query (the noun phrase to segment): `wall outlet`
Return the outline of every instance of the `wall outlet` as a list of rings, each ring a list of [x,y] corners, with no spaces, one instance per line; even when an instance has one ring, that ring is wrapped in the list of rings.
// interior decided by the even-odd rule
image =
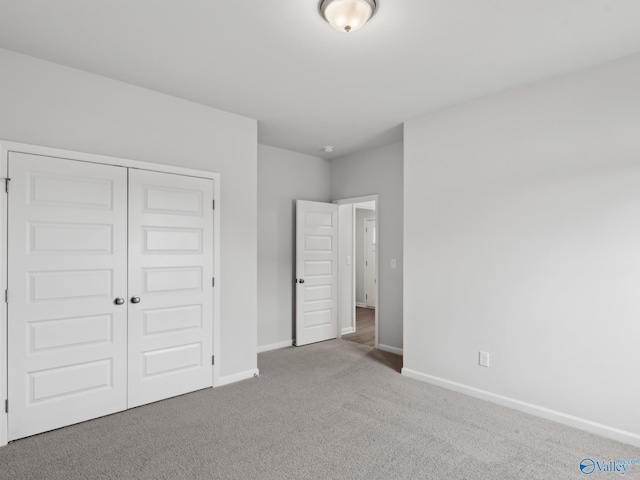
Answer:
[[[346,265],[351,265],[352,259],[352,257],[351,256],[347,256],[346,259]]]
[[[483,367],[489,367],[490,365],[490,354],[487,352],[480,351],[479,354],[479,365]]]

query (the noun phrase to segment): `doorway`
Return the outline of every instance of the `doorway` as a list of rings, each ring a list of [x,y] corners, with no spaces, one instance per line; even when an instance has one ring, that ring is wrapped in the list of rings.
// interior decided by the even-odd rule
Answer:
[[[360,289],[358,283],[362,283],[362,287],[364,291],[364,308],[371,308],[375,309],[376,303],[376,291],[375,286],[377,283],[377,275],[375,257],[376,246],[375,233],[375,212],[373,212],[372,218],[365,218],[364,223],[364,246],[360,245],[356,239],[356,251],[364,247],[362,255],[356,255],[359,261],[357,266],[364,269],[363,279],[357,276],[356,283],[356,292]],[[362,230],[361,225],[357,223],[356,228]]]
[[[377,194],[369,196],[338,200],[338,220],[339,224],[338,243],[338,275],[339,279],[338,312],[339,333],[343,339],[378,348],[378,235]]]

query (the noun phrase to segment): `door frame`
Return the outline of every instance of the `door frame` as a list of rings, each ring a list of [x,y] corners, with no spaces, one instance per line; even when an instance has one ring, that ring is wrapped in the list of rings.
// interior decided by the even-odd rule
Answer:
[[[221,214],[220,205],[220,190],[221,175],[217,173],[161,164],[54,148],[0,140],[0,170],[4,181],[8,176],[8,156],[11,151],[92,163],[183,175],[209,179],[213,181],[215,209],[213,209],[213,273],[216,283],[213,292],[213,354],[217,357],[213,369],[212,387],[220,386],[220,364],[222,360],[220,350],[221,275],[220,262],[221,258],[220,241]],[[8,366],[7,361],[7,303],[4,308],[0,308],[0,405],[4,406],[4,401],[8,398],[7,385]],[[7,192],[1,194],[0,207],[0,292],[7,289],[7,223],[8,213]],[[7,444],[8,432],[8,415],[4,408],[0,408],[0,447]]]
[[[355,270],[356,266],[355,257],[355,242],[356,244],[355,225],[356,221],[355,216],[355,204],[375,201],[375,212],[376,230],[375,234],[376,246],[376,251],[375,255],[376,261],[376,271],[378,280],[379,280],[379,260],[380,250],[379,245],[380,233],[379,215],[380,203],[378,194],[371,194],[363,196],[340,199],[333,202],[339,206],[348,205],[353,205],[353,220],[351,228],[352,240],[352,247],[351,256],[353,260],[351,263],[351,276],[352,286],[350,298],[350,308],[353,326],[355,331],[356,313],[356,307]],[[375,284],[376,299],[375,306],[375,333],[374,348],[379,349],[379,308],[380,304],[379,285],[379,281]],[[338,318],[338,338],[342,337],[342,319]],[[342,300],[340,297],[340,274],[338,274],[338,299],[339,305]],[[343,266],[343,262],[339,259],[339,269]],[[341,232],[339,227],[338,231],[339,245]],[[337,311],[340,312],[340,306]]]

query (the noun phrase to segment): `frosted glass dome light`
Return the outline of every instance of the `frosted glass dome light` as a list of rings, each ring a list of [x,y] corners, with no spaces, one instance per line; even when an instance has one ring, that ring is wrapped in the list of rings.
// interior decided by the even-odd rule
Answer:
[[[322,0],[319,7],[322,15],[335,29],[347,33],[354,32],[363,26],[373,15],[377,8],[377,0]]]

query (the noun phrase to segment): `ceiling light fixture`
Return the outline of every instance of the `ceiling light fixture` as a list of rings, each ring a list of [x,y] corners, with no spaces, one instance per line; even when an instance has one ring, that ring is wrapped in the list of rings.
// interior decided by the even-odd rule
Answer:
[[[321,0],[319,7],[320,12],[324,19],[336,29],[340,31],[348,33],[356,31],[360,28],[375,14],[378,4],[377,0]]]

